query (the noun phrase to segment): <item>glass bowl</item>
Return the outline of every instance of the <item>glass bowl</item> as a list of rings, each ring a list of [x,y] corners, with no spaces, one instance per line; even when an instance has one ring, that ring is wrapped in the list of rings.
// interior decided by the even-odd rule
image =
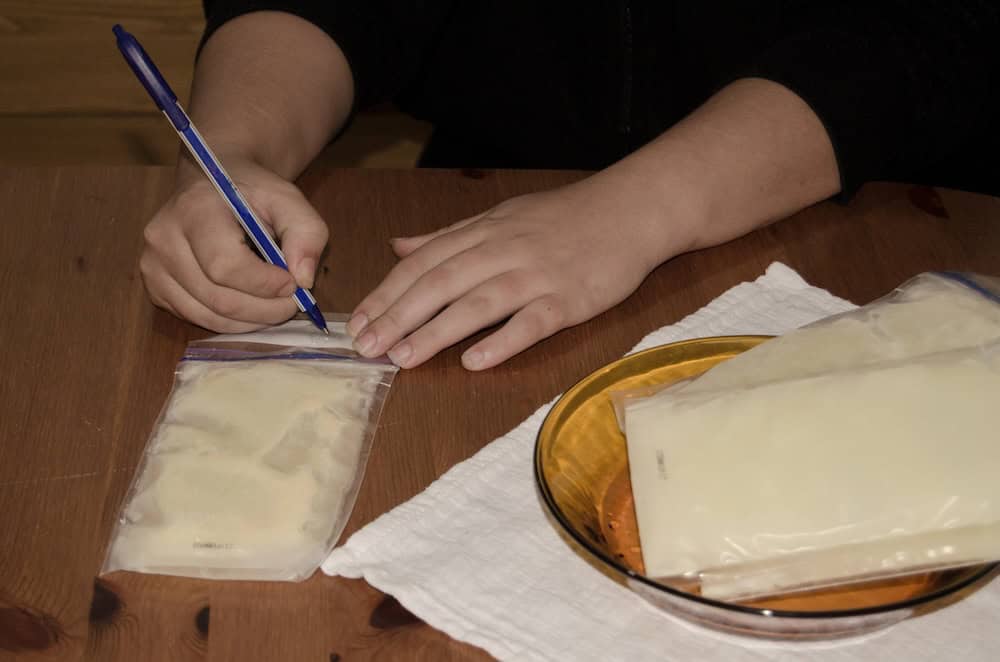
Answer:
[[[540,430],[535,447],[535,477],[547,511],[569,545],[605,573],[661,609],[695,623],[726,632],[766,638],[813,640],[855,636],[891,625],[911,616],[945,606],[971,592],[991,578],[1000,564],[992,563],[775,597],[746,602],[726,602],[701,597],[697,585],[665,584],[644,576],[627,463],[625,440],[619,429],[608,391],[664,384],[699,375],[711,367],[766,340],[768,336],[733,336],[690,340],[657,347],[625,357],[594,372],[566,392],[551,409]]]

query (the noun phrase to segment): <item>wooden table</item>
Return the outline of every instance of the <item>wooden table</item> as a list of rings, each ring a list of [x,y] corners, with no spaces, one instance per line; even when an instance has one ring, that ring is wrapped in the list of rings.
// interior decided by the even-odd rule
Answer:
[[[170,388],[173,367],[187,342],[209,334],[153,308],[146,299],[136,265],[141,246],[141,229],[170,191],[172,172],[157,168],[70,168],[62,169],[0,169],[0,625],[0,659],[117,660],[292,660],[485,659],[481,650],[450,640],[362,581],[316,576],[301,584],[213,582],[123,573],[97,579],[109,533],[153,422]],[[479,374],[463,371],[457,359],[466,342],[417,369],[399,374],[384,414],[365,480],[345,536],[425,488],[434,478],[514,426],[543,403],[597,367],[622,355],[647,332],[688,315],[736,283],[757,277],[774,260],[784,261],[813,283],[862,304],[922,270],[960,269],[1000,275],[1000,199],[891,184],[867,187],[848,208],[828,203],[727,245],[678,258],[656,270],[630,299],[597,319],[561,333],[498,368]],[[314,291],[326,311],[348,311],[394,263],[386,238],[425,231],[468,215],[510,196],[571,181],[580,173],[338,170],[318,164],[300,183],[331,226],[332,243]]]

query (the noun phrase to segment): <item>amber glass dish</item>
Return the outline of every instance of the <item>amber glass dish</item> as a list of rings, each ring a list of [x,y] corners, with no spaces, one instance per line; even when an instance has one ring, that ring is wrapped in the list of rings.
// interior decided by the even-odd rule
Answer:
[[[668,384],[698,375],[717,364],[766,340],[767,336],[734,336],[691,340],[656,347],[629,356],[596,371],[567,391],[552,408],[540,430],[535,447],[535,475],[544,504],[567,543],[602,571],[662,609],[707,627],[745,635],[786,639],[825,639],[856,635],[888,626],[905,618],[952,603],[994,576],[999,564],[987,564],[775,597],[749,602],[725,602],[701,597],[696,584],[667,584],[645,577],[633,505],[624,435],[619,430],[609,391]]]

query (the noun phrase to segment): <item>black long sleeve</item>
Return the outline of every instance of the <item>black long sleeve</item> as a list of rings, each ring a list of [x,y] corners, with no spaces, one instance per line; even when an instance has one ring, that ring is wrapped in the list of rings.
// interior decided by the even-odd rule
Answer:
[[[760,55],[747,72],[781,82],[808,102],[824,123],[836,151],[844,190],[850,193],[867,180],[925,180],[938,184],[965,183],[975,188],[990,187],[986,173],[971,166],[972,162],[986,167],[995,155],[998,143],[992,120],[997,116],[998,38],[1000,34],[1000,6],[991,0],[839,3],[810,15]],[[1000,180],[992,181],[992,190],[1000,190]]]
[[[1000,65],[1000,10],[991,0],[827,2],[776,0],[770,2],[621,0],[617,3],[536,2],[532,0],[488,2],[361,0],[302,1],[206,0],[207,36],[227,20],[250,11],[269,9],[295,13],[325,30],[345,52],[355,78],[357,107],[390,100],[437,127],[424,161],[431,166],[602,168],[663,132],[728,82],[749,75],[778,81],[801,96],[821,118],[835,147],[845,196],[869,180],[900,180],[1000,193],[1000,167],[994,164],[1000,141],[991,119],[1000,116],[1000,98],[995,91]]]

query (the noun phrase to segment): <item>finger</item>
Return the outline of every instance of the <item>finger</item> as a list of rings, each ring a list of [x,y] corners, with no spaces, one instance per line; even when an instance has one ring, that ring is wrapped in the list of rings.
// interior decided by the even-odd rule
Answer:
[[[403,368],[412,368],[424,362],[445,348],[505,318],[532,299],[531,289],[514,274],[509,272],[489,280],[468,292],[398,343],[388,351],[389,358],[397,365]]]
[[[295,281],[302,287],[311,288],[314,284],[315,274],[321,254],[328,240],[329,232],[327,225],[298,189],[290,185],[279,193],[267,197],[263,202],[263,210],[270,224],[273,228]]]
[[[513,315],[510,320],[498,330],[469,348],[462,356],[463,366],[470,370],[481,370],[493,367],[569,325],[569,319],[564,305],[554,296],[548,295],[536,299]]]
[[[397,256],[401,257],[405,257],[411,254],[416,250],[430,241],[443,235],[464,227],[484,217],[489,212],[484,212],[477,215],[457,222],[429,233],[410,237],[402,237],[390,239],[390,245]]]
[[[175,280],[165,271],[150,276],[157,282],[156,288],[157,294],[153,298],[155,303],[171,311],[176,315],[197,325],[216,332],[225,333],[244,333],[261,328],[265,325],[245,322],[228,318],[218,314],[202,304],[194,298]]]
[[[426,322],[444,308],[477,286],[488,281],[500,273],[500,266],[477,250],[467,250],[450,257],[419,277],[383,312],[372,320],[365,330],[355,339],[354,345],[358,352],[367,357],[378,356],[384,353],[401,339]],[[508,276],[512,280],[517,280],[517,276]]]
[[[140,274],[143,284],[152,303],[156,306],[162,308],[177,317],[182,317],[173,307],[160,293],[166,288],[161,283],[164,279],[166,272],[161,269],[154,268],[153,259],[147,250],[141,257],[139,264]]]
[[[289,319],[296,311],[296,304],[290,296],[281,296],[273,298],[265,298],[254,296],[240,290],[218,285],[203,273],[195,257],[191,246],[182,243],[173,247],[168,254],[161,253],[156,256],[165,267],[167,274],[194,300],[217,315],[235,321],[259,325],[279,323]],[[178,313],[184,314],[182,307],[178,301],[172,298],[168,299]]]
[[[198,219],[184,228],[184,235],[200,271],[214,284],[262,298],[287,297],[295,291],[295,283],[288,271],[261,260],[247,244],[247,238],[241,227],[232,218],[211,216]]]
[[[373,321],[381,316],[425,274],[436,268],[447,260],[471,248],[479,242],[480,234],[473,231],[452,233],[426,245],[398,263],[383,280],[354,310],[346,328],[349,334],[355,337]],[[450,274],[449,277],[456,277],[459,281],[458,274]],[[467,289],[476,283],[468,283]],[[441,306],[445,305],[449,301],[442,301]],[[464,278],[468,274],[460,274]]]

